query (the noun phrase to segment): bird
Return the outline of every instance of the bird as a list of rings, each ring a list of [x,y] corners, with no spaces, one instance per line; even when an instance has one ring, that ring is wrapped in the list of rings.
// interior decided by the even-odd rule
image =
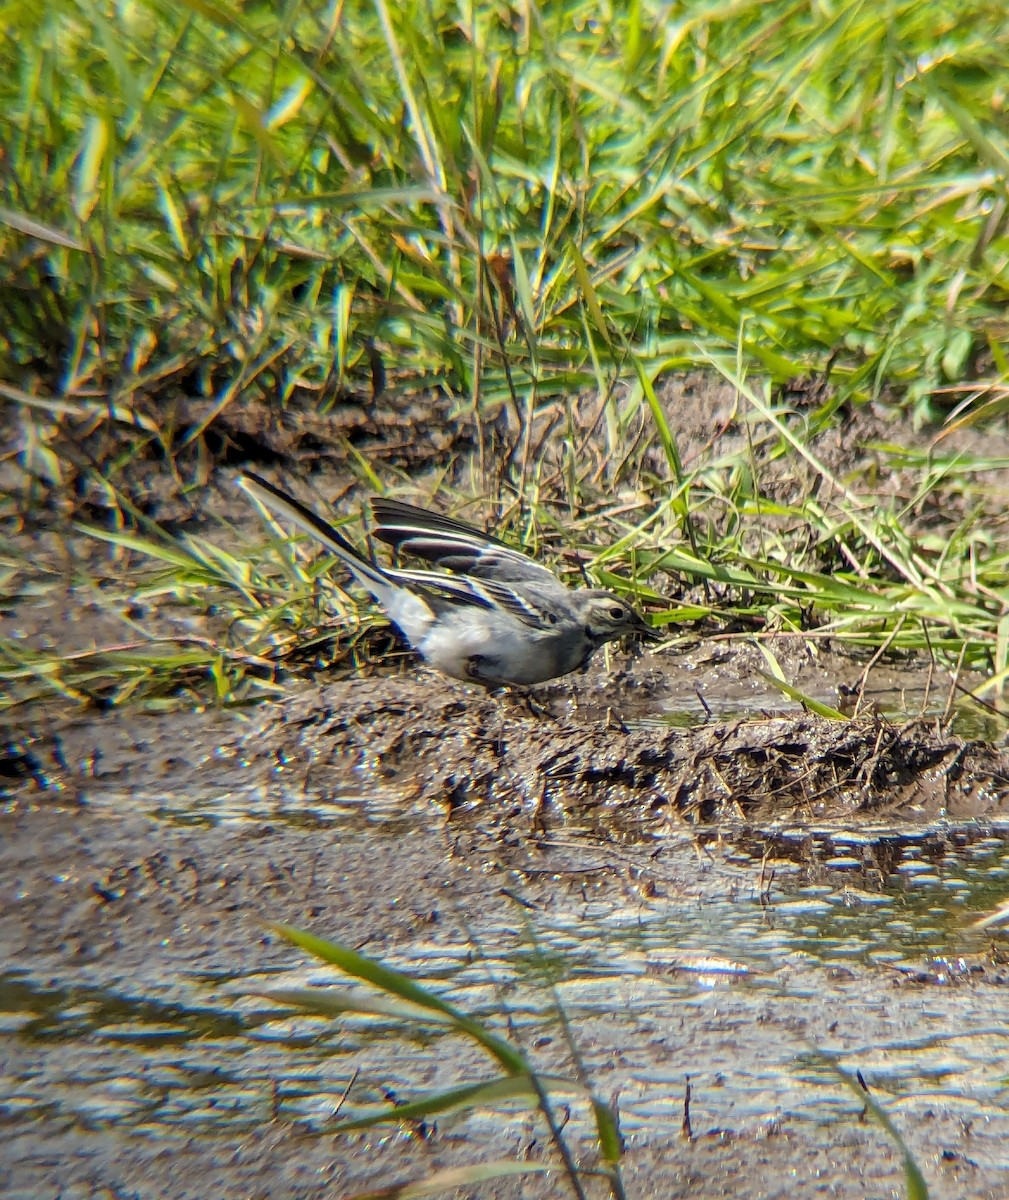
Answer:
[[[251,471],[242,472],[240,486],[270,513],[310,534],[345,564],[354,578],[371,594],[422,661],[446,676],[490,689],[534,686],[586,667],[594,652],[604,644],[627,635],[658,641],[660,636],[625,599],[608,590],[566,587],[549,569],[499,539],[462,522],[397,500],[381,497],[371,498],[375,537],[400,552],[419,557],[443,569],[438,571],[382,567],[366,558],[337,529],[297,499]]]

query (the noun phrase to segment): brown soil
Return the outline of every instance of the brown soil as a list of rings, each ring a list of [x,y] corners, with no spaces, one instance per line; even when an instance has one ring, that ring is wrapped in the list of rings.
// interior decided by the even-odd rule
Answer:
[[[422,690],[398,680],[344,681],[322,689],[309,688],[272,712],[246,743],[246,753],[282,758],[293,778],[317,781],[351,767],[409,797],[437,802],[450,810],[486,805],[561,814],[604,830],[651,832],[674,822],[852,819],[871,816],[923,822],[944,815],[955,822],[1009,813],[1009,754],[941,731],[934,720],[913,720],[898,726],[877,715],[842,724],[804,715],[718,721],[688,729],[627,728],[626,681],[597,681],[596,688],[554,688],[560,716],[538,696],[534,713],[521,700],[505,701],[428,678]]]

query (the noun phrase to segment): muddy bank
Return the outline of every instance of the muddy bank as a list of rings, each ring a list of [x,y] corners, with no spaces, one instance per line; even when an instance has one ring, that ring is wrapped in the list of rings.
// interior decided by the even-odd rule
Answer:
[[[874,715],[840,723],[809,715],[712,722],[690,728],[631,729],[621,711],[619,688],[609,689],[610,705],[593,704],[555,717],[547,699],[532,712],[521,698],[489,697],[425,676],[423,688],[399,680],[347,681],[305,690],[266,712],[261,726],[244,742],[245,753],[281,757],[288,771],[301,774],[308,786],[323,787],[327,771],[359,770],[362,777],[449,808],[525,809],[548,821],[558,816],[613,829],[653,829],[669,822],[852,819],[868,815],[918,822],[946,816],[955,821],[1009,813],[1009,755],[993,746],[945,733],[932,718],[899,723]]]
[[[317,798],[340,792],[348,778],[394,791],[406,803],[434,804],[453,817],[479,809],[485,819],[521,812],[533,823],[587,825],[624,834],[650,836],[668,825],[757,824],[833,821],[892,820],[908,827],[935,820],[996,819],[1009,814],[1009,753],[1003,745],[955,732],[956,726],[938,715],[907,717],[912,702],[944,711],[948,696],[920,691],[926,669],[874,667],[861,714],[848,721],[822,719],[773,693],[753,646],[712,648],[700,642],[692,651],[624,657],[530,693],[489,693],[444,679],[406,658],[398,675],[314,683],[288,675],[284,698],[234,713],[224,711],[157,716],[110,712],[105,717],[37,712],[20,728],[8,727],[0,760],[0,788],[72,794],[142,776],[180,794],[216,779],[226,789],[234,769]],[[823,680],[857,682],[862,669],[859,657],[823,652],[811,660],[800,647],[790,657],[783,646],[778,655],[798,684],[831,704],[838,696]],[[874,695],[892,707],[881,712]]]
[[[707,689],[711,701],[743,710],[730,719],[706,716],[688,682],[675,689],[667,674],[634,661],[612,674],[604,670],[525,695],[466,688],[416,665],[397,677],[340,680],[321,685],[291,680],[286,698],[238,713],[175,714],[171,724],[152,716],[111,713],[104,717],[39,718],[20,730],[8,729],[0,762],[0,793],[74,794],[130,780],[162,778],[167,792],[230,785],[229,773],[260,777],[315,798],[340,792],[348,778],[395,791],[405,803],[435,804],[452,817],[479,809],[485,819],[521,812],[533,823],[587,825],[624,834],[649,836],[669,825],[754,824],[891,819],[907,827],[935,820],[997,819],[1009,814],[1009,754],[1004,747],[953,732],[936,717],[903,718],[869,711],[846,722],[821,718],[788,704],[783,712],[758,678],[743,708],[746,652],[735,654],[733,683]],[[688,699],[696,710],[685,719]],[[184,728],[192,742],[178,741]]]

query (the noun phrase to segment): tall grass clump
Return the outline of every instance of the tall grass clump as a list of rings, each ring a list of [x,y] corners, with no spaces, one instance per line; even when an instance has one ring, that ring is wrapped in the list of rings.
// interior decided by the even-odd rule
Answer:
[[[6,129],[0,171],[3,374],[18,387],[39,379],[61,395],[97,393],[128,401],[172,386],[206,393],[223,406],[251,388],[285,403],[298,392],[321,405],[368,373],[368,344],[377,346],[400,384],[440,383],[466,403],[535,405],[544,397],[608,385],[634,354],[647,376],[742,352],[748,364],[779,380],[832,363],[844,392],[864,396],[891,384],[919,404],[968,379],[982,360],[998,376],[1006,268],[1003,10],[997,3],[787,3],[470,6],[440,3],[252,6],[155,0],[104,5],[8,5],[0,57],[0,98]]]

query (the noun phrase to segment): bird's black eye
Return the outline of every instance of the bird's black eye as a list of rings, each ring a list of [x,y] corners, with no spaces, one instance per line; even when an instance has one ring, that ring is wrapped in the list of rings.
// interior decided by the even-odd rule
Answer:
[[[624,620],[626,616],[625,610],[621,607],[617,606],[612,606],[609,611],[609,615],[614,622],[619,622]]]

